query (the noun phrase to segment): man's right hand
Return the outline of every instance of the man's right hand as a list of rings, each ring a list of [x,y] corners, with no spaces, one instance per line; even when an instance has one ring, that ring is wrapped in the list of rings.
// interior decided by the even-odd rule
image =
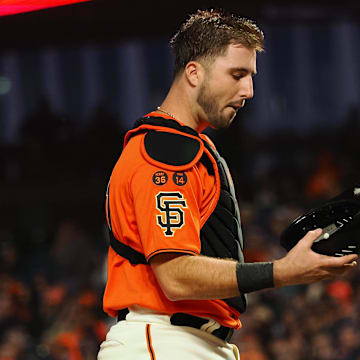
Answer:
[[[322,229],[318,229],[310,231],[299,241],[295,247],[290,250],[286,256],[278,260],[274,261],[274,281],[275,287],[281,287],[290,285],[307,284],[326,279],[330,279],[337,276],[342,275],[352,268],[357,265],[356,260],[359,256],[355,254],[348,255],[341,257],[335,257],[318,254],[311,249],[313,243],[322,233]]]

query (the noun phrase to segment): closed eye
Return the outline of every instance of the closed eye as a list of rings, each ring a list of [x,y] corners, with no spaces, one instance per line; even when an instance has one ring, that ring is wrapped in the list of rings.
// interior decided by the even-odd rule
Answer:
[[[247,75],[245,74],[232,74],[232,77],[236,80],[238,81],[239,80],[245,76]]]
[[[252,79],[256,74],[256,71],[250,71],[249,69],[241,68],[233,68],[231,72],[230,73],[234,80],[238,81],[239,80],[244,77],[248,75],[251,75]]]

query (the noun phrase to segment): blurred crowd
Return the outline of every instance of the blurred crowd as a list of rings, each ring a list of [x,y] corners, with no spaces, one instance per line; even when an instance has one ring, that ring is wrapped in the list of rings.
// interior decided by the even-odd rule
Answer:
[[[111,169],[121,151],[124,132],[115,116],[106,112],[106,106],[99,106],[90,120],[81,125],[64,115],[54,113],[46,99],[42,99],[36,109],[25,119],[21,132],[21,140],[16,144],[0,144],[0,183],[2,190],[0,229],[0,360],[94,360],[100,343],[114,320],[102,312],[101,303],[105,283],[107,242],[104,211],[104,194]],[[358,155],[360,150],[358,139],[360,128],[360,117],[358,109],[352,109],[344,126],[336,129],[317,129],[307,134],[277,133],[261,136],[247,133],[243,118],[236,121],[231,131],[210,132],[220,151],[229,163],[238,193],[246,248],[245,255],[247,261],[262,261],[273,260],[286,254],[279,244],[279,235],[294,218],[360,180]],[[241,317],[243,328],[235,332],[232,341],[239,346],[242,360],[360,360],[360,270],[356,269],[344,277],[309,285],[262,291],[250,294],[248,310]]]

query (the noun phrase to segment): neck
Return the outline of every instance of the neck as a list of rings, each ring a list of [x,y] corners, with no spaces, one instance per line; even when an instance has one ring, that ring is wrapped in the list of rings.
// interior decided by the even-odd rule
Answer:
[[[174,83],[172,86],[164,101],[160,106],[160,110],[158,109],[161,113],[161,110],[171,116],[185,125],[190,127],[199,133],[203,131],[207,126],[205,122],[201,120],[197,110],[197,106],[190,100],[191,98],[190,94],[178,84]]]

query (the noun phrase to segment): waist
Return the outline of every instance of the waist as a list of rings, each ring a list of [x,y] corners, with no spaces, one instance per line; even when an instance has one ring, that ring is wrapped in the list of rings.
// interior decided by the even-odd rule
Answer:
[[[144,316],[150,321],[165,323],[177,326],[186,326],[198,329],[205,332],[213,335],[220,339],[225,341],[229,341],[234,331],[232,328],[226,327],[222,325],[218,322],[212,319],[199,317],[184,313],[176,313],[172,315],[165,315],[159,314],[150,310],[137,307],[129,311],[126,309],[118,312],[118,321],[127,320],[135,320],[140,316]]]

